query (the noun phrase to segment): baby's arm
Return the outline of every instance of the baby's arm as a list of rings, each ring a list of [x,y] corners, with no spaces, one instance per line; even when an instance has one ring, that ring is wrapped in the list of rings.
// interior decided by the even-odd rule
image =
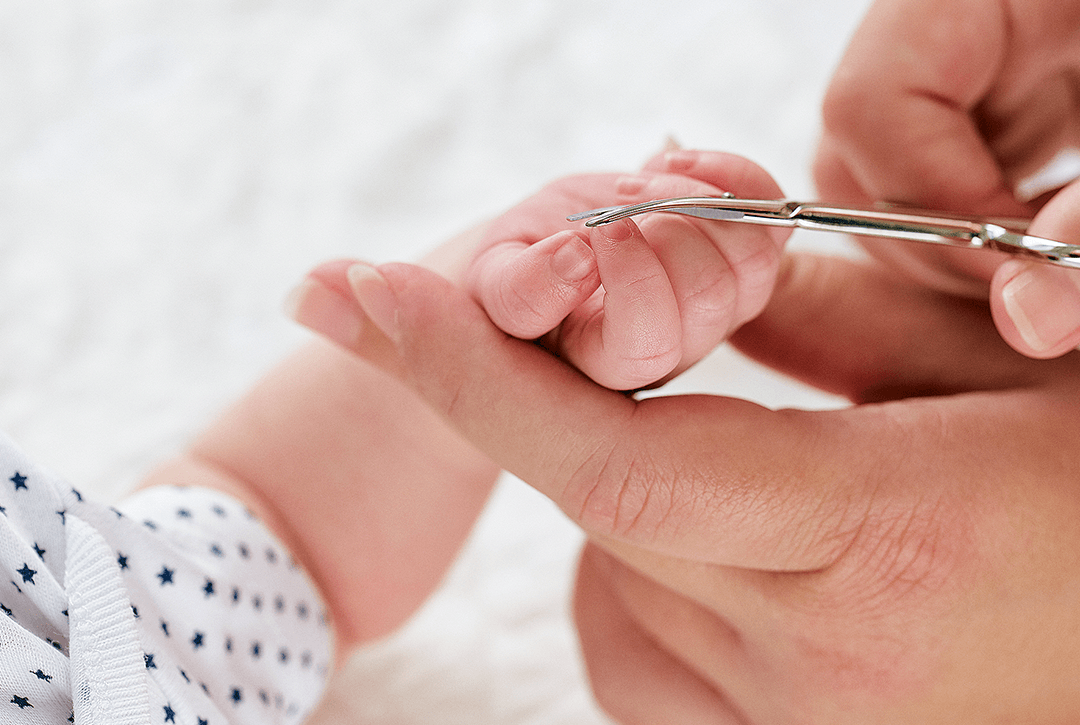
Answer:
[[[762,309],[771,292],[787,230],[711,222],[662,213],[587,230],[564,221],[567,214],[597,207],[679,196],[716,195],[729,191],[742,198],[780,198],[780,189],[761,168],[740,157],[720,153],[677,150],[658,156],[639,174],[577,176],[558,181],[490,224],[479,240],[461,277],[494,321],[506,333],[526,339],[543,338],[544,343],[602,385],[615,389],[636,389],[666,379],[689,367]]]
[[[282,538],[319,585],[333,619],[341,656],[352,645],[384,635],[403,622],[435,588],[482,508],[498,469],[461,439],[399,382],[334,346],[318,340],[285,361],[212,426],[181,457],[152,474],[146,484],[205,485],[230,492],[250,507]]]

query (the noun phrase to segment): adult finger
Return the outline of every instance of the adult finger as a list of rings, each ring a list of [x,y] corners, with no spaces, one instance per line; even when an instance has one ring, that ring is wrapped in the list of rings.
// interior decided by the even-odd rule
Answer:
[[[858,203],[883,200],[969,213],[988,213],[1003,216],[1030,216],[1031,209],[1017,200],[976,116],[978,107],[996,80],[1007,44],[1008,20],[1004,3],[987,3],[980,0],[959,0],[942,5],[931,0],[884,0],[874,3],[854,37],[831,82],[823,106],[824,133],[815,162],[815,176],[821,195],[831,200]],[[872,253],[943,291],[983,296],[996,266],[1002,261],[1000,255],[963,253],[957,250],[863,239],[859,241]]]
[[[583,552],[577,575],[574,603],[574,615],[592,688],[600,705],[620,723],[650,725],[660,722],[684,723],[688,725],[737,725],[744,722],[728,703],[722,693],[707,683],[648,635],[628,612],[622,599],[613,588],[610,576],[611,567],[619,565],[595,546],[589,544]]]
[[[978,129],[972,113],[994,83],[1006,44],[1007,19],[1003,4],[972,0],[959,0],[943,5],[932,0],[880,0],[872,6],[852,40],[829,87],[823,107],[825,133],[833,142],[832,150],[846,163],[861,188],[876,198],[918,203],[929,202],[975,211],[974,206],[999,204],[1010,198],[1001,170]]]
[[[814,570],[833,563],[865,522],[883,475],[894,479],[887,504],[917,510],[928,503],[918,485],[920,461],[928,463],[964,429],[960,427],[941,437],[941,411],[928,406],[913,409],[900,418],[889,409],[870,406],[847,412],[771,411],[749,402],[714,396],[675,396],[636,400],[598,386],[541,349],[499,332],[472,299],[434,274],[410,265],[356,266],[349,269],[349,280],[324,281],[352,291],[359,302],[354,334],[338,341],[381,368],[395,372],[494,460],[550,497],[587,531],[663,553],[720,564],[775,570]],[[297,317],[320,328],[321,317],[301,300]],[[914,460],[910,452],[920,447],[923,452]],[[948,486],[939,495],[952,495]]]
[[[763,568],[817,568],[834,556],[837,542],[818,533],[830,527],[846,527],[846,500],[831,502],[836,486],[832,456],[850,462],[851,434],[867,435],[873,427],[857,429],[838,419],[819,419],[799,412],[774,413],[749,402],[715,397],[659,398],[640,401],[601,387],[535,345],[509,337],[494,327],[480,307],[465,293],[428,271],[411,265],[352,266],[346,280],[340,263],[315,270],[306,286],[334,289],[337,301],[355,293],[354,323],[331,325],[325,319],[343,314],[316,308],[330,295],[308,295],[296,304],[296,319],[326,334],[374,364],[399,376],[494,460],[547,495],[586,530],[663,551]],[[834,509],[829,521],[800,522],[802,511]],[[780,511],[762,501],[786,500]],[[817,445],[824,436],[831,446]]]
[[[990,298],[995,321],[1002,336],[1016,350],[1035,358],[1056,357],[1075,349],[1080,342],[1080,270],[1066,269],[1033,262],[1011,261],[1002,265],[994,276]],[[1029,229],[1031,234],[1073,244],[1080,243],[1080,182],[1075,182],[1055,195],[1036,216]]]
[[[985,304],[934,291],[899,276],[882,265],[806,254],[786,255],[776,290],[765,311],[738,331],[731,340],[743,352],[769,366],[819,388],[861,402],[1015,387],[1075,374],[1071,362],[1032,361],[1010,349],[996,332]]]

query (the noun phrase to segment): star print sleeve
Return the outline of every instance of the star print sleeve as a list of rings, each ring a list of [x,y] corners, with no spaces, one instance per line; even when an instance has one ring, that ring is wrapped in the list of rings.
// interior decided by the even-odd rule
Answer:
[[[8,440],[0,437],[0,722],[31,725],[63,723],[169,723],[199,725],[301,722],[322,694],[331,655],[330,637],[320,596],[309,578],[268,530],[233,499],[220,492],[196,488],[159,488],[144,490],[116,509],[97,505],[25,459]]]
[[[331,654],[328,628],[322,604],[310,579],[269,531],[238,503],[220,492],[196,488],[157,487],[143,491],[125,503],[122,516],[111,513],[116,532],[116,562],[129,592],[145,652],[145,665],[167,696],[161,711],[174,713],[163,722],[212,722],[203,712],[211,707],[232,723],[296,722],[312,708],[323,688]]]

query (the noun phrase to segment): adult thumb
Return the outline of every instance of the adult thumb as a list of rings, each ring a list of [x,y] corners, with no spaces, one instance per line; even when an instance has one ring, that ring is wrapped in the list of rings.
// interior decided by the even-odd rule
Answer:
[[[995,322],[1003,338],[1019,352],[1034,358],[1051,358],[1065,354],[1080,345],[1080,271],[1036,262],[1012,260],[998,267],[992,281],[990,302]],[[1031,234],[1071,244],[1080,244],[1080,181],[1071,184],[1055,195],[1037,214],[1028,229]]]

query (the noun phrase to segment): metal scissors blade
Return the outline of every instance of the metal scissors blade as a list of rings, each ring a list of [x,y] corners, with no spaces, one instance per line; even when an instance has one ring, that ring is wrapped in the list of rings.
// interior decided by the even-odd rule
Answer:
[[[790,200],[751,200],[722,195],[718,197],[685,197],[655,200],[631,205],[602,208],[569,216],[567,221],[585,221],[586,226],[593,227],[644,214],[662,212],[681,214],[706,219],[849,233],[864,236],[942,244],[960,248],[997,250],[1067,267],[1080,269],[1080,246],[1027,234],[1027,220],[954,215],[935,211],[884,204],[867,207],[859,207]]]

